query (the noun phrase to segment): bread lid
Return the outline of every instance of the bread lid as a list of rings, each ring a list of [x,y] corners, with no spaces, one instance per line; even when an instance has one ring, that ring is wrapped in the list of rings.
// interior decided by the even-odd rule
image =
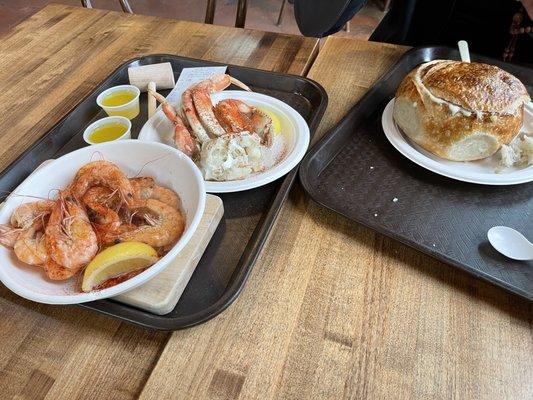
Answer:
[[[525,87],[516,77],[493,65],[445,60],[436,60],[421,65],[417,74],[421,82],[433,96],[459,106],[466,110],[476,113],[513,114],[524,102],[530,100]]]

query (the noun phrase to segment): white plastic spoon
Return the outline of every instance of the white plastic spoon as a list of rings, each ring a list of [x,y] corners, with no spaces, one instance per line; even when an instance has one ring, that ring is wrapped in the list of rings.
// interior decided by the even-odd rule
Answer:
[[[464,62],[466,62],[471,63],[469,49],[467,41],[463,40],[459,40],[461,41],[458,41],[458,46],[460,54],[461,60]]]
[[[509,227],[501,226],[495,226],[488,230],[487,236],[493,247],[502,254],[512,259],[524,261],[525,260],[533,260],[533,244],[519,232]]]

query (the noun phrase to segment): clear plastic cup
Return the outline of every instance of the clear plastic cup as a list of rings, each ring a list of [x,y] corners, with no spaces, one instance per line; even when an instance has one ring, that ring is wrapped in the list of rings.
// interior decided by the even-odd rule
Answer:
[[[136,117],[140,111],[139,101],[140,91],[136,86],[130,85],[118,85],[120,86],[115,86],[108,89],[99,94],[96,100],[97,104],[110,116],[121,116],[130,119],[130,120]],[[104,105],[105,100],[115,94],[122,92],[128,92],[136,96],[129,101],[123,104],[110,106],[108,105]]]

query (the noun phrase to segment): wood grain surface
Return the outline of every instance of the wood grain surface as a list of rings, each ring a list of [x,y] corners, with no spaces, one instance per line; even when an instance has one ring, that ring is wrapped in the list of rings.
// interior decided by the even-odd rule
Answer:
[[[141,394],[140,399],[499,399],[533,399],[532,304],[327,211],[311,201],[296,186],[284,208],[242,294],[234,304],[220,316],[198,327],[173,333]],[[322,84],[329,93],[329,107],[318,136],[326,132],[397,59],[405,49],[396,46],[329,37],[308,74]]]
[[[0,150],[0,169],[4,168],[32,143],[49,129],[81,100],[91,92],[94,87],[125,61],[137,56],[159,53],[168,53],[277,71],[299,74],[306,71],[316,52],[318,43],[315,39],[181,21],[176,21],[144,16],[58,5],[50,5],[15,27],[11,33],[3,37],[0,46]]]
[[[297,74],[305,73],[317,52],[317,40],[313,39],[134,15],[53,5],[44,9],[16,27],[0,40],[0,169],[5,167],[71,109],[113,70],[127,59],[153,53],[168,53]],[[137,397],[166,343],[169,334],[153,332],[131,326],[77,307],[39,305],[19,298],[0,284],[0,399],[129,399]]]

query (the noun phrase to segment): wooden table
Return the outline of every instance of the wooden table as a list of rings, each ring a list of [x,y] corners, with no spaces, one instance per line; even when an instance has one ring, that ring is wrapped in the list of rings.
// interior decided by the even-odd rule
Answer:
[[[309,200],[297,185],[290,196],[241,296],[230,308],[216,318],[200,326],[171,334],[145,331],[76,307],[52,307],[24,301],[0,285],[0,397],[34,398],[249,399],[385,398],[390,399],[468,398],[513,399],[533,397],[533,349],[531,304],[327,211]],[[0,169],[6,165],[69,110],[117,65],[135,56],[159,51],[304,75],[312,63],[309,76],[322,84],[330,95],[330,105],[319,130],[319,136],[328,130],[405,50],[396,46],[335,38],[328,39],[315,60],[317,40],[306,38],[51,5],[20,25],[0,43],[0,80],[4,90],[0,92]]]

